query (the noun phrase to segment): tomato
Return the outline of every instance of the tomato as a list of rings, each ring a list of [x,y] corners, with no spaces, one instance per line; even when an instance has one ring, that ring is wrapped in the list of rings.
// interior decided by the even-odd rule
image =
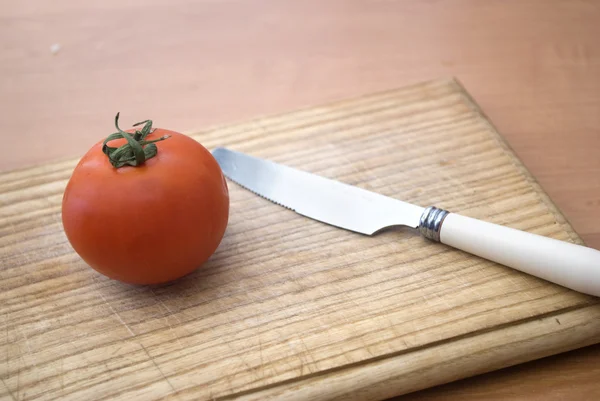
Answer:
[[[115,123],[119,131],[93,146],[83,157],[75,168],[64,193],[62,205],[62,220],[65,233],[72,247],[89,266],[110,278],[132,284],[158,284],[174,280],[190,273],[205,263],[215,251],[223,238],[228,221],[229,207],[228,187],[219,165],[208,150],[198,142],[183,134],[165,129],[152,129],[152,121],[145,121],[143,130],[121,131],[118,127],[118,114]]]

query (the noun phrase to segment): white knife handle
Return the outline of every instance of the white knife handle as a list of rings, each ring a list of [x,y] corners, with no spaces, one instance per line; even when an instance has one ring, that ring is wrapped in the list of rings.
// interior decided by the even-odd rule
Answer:
[[[530,233],[456,214],[432,207],[425,210],[418,230],[426,237],[464,251],[555,283],[580,292],[600,297],[600,251],[583,246]]]

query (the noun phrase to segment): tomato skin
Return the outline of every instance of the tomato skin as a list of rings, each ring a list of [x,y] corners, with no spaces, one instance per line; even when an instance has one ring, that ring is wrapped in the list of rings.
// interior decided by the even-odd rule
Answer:
[[[171,137],[157,143],[158,153],[140,166],[113,167],[108,158],[102,151],[102,142],[97,143],[83,157],[75,168],[64,193],[62,207],[62,221],[67,238],[80,257],[95,270],[113,279],[132,284],[158,284],[174,280],[190,273],[202,265],[217,249],[226,230],[229,212],[229,196],[227,184],[218,164],[210,152],[199,143],[188,136],[164,129],[157,129],[146,138],[150,140],[166,135]],[[110,141],[110,146],[119,146],[125,143],[125,139]]]

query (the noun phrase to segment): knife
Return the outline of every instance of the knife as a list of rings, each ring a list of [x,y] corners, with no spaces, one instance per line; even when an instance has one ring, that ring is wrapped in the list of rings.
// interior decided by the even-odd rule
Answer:
[[[407,226],[417,230],[427,239],[445,244],[464,251],[580,292],[600,297],[600,251],[587,247],[534,234],[453,213],[433,206],[425,208],[408,203],[354,186],[235,151],[224,148],[215,148],[212,153],[226,176],[243,187],[267,199],[307,217],[348,230],[371,236],[387,228],[398,226]]]

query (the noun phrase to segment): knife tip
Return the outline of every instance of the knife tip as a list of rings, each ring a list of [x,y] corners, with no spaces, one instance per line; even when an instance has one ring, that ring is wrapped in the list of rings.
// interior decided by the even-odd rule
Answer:
[[[232,162],[229,156],[230,151],[226,148],[222,147],[215,147],[211,153],[225,175],[227,175],[227,172],[231,170],[232,166]]]
[[[225,156],[229,151],[227,148],[221,147],[217,147],[213,149],[211,153],[216,160],[219,161],[221,161],[219,160],[225,157]]]

